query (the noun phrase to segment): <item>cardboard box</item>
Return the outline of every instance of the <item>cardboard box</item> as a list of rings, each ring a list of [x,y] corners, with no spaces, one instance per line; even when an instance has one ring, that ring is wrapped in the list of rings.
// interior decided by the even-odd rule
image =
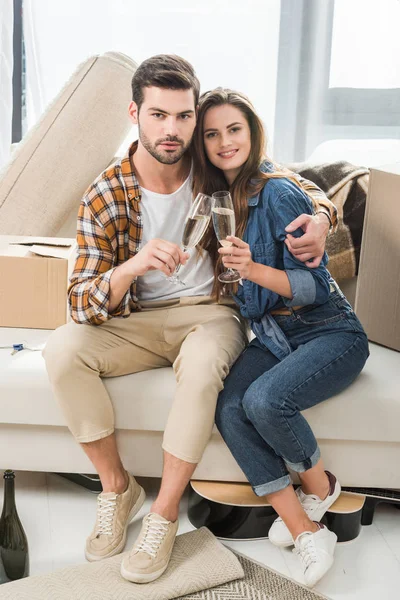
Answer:
[[[55,329],[69,320],[67,301],[67,292],[68,280],[74,265],[76,254],[76,241],[68,238],[52,238],[17,236],[0,236],[0,326],[7,327],[13,327],[47,329]]]
[[[356,295],[355,311],[363,324],[370,340],[396,350],[400,350],[400,162],[392,165],[371,169],[367,199],[360,259],[360,263]]]

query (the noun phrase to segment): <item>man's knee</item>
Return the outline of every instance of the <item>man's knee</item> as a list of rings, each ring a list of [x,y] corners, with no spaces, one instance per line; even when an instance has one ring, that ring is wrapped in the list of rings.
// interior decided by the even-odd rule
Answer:
[[[81,356],[81,351],[88,348],[88,342],[84,326],[71,327],[71,324],[66,324],[55,330],[50,336],[42,353],[45,360],[47,372],[52,383],[56,383],[67,376],[71,376],[75,367],[79,361]]]
[[[227,352],[216,344],[213,340],[199,340],[197,344],[183,349],[174,364],[174,369],[176,373],[178,380],[183,377],[188,378],[192,381],[205,384],[215,379],[224,380],[229,371],[230,364],[230,358]]]

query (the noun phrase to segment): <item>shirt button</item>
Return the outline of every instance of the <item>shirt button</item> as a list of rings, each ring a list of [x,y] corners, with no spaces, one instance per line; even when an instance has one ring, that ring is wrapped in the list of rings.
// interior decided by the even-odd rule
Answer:
[[[141,216],[139,215],[137,215],[137,221],[140,222],[141,220]]]
[[[138,251],[139,253],[140,248],[138,245],[135,249],[137,253]]]
[[[131,200],[133,196],[130,192],[128,195],[129,200],[130,198]]]

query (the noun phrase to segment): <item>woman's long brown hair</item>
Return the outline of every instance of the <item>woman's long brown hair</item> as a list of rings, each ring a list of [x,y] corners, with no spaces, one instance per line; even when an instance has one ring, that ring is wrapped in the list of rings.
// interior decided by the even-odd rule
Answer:
[[[262,123],[249,99],[243,94],[229,89],[218,88],[205,93],[200,97],[196,128],[193,140],[193,192],[195,197],[200,192],[211,196],[215,191],[229,190],[231,194],[235,211],[236,227],[236,236],[242,238],[247,225],[248,215],[248,198],[259,193],[269,179],[285,177],[290,179],[299,186],[299,183],[290,171],[286,171],[277,165],[274,173],[263,173],[260,169],[262,162],[267,158],[265,152],[266,142],[264,130]],[[245,117],[249,125],[251,138],[251,148],[249,156],[231,186],[227,182],[223,172],[212,164],[206,155],[204,141],[204,120],[206,112],[211,108],[225,104],[229,104],[239,109]],[[218,281],[218,276],[224,269],[221,257],[218,252],[218,241],[211,225],[208,229],[199,247],[208,251],[213,262],[215,275],[212,295],[218,302],[224,285]],[[237,284],[230,288],[233,292],[237,292]]]

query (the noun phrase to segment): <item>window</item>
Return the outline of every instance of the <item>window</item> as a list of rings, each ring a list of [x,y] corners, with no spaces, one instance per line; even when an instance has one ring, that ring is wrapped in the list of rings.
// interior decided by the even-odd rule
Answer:
[[[400,2],[396,0],[382,0],[370,3],[370,10],[366,9],[365,0],[335,0],[333,20],[329,82],[329,88],[325,110],[325,122],[332,126],[351,128],[349,132],[353,135],[362,127],[375,137],[392,137],[395,132],[399,136],[400,112],[400,40],[398,33],[400,22]]]
[[[400,21],[400,2],[396,0],[351,0],[282,0],[274,153],[275,157],[283,162],[307,160],[317,147],[328,140],[361,140],[381,140],[396,141],[400,140],[400,63],[398,59],[400,48],[398,29]]]

